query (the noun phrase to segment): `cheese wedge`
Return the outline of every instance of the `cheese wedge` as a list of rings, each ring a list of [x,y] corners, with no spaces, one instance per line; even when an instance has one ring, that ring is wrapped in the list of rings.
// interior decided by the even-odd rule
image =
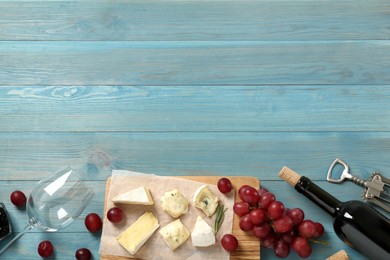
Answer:
[[[164,210],[173,217],[177,218],[184,214],[188,212],[189,201],[176,189],[171,190],[173,191],[165,192],[164,194],[161,198],[162,209]]]
[[[200,216],[199,215],[195,223],[193,231],[191,233],[191,238],[193,246],[198,247],[207,247],[213,245],[216,241],[213,229],[213,228],[209,227],[211,226]]]
[[[122,246],[133,256],[141,247],[153,234],[159,227],[158,219],[150,212],[145,212],[143,215],[124,231],[117,237],[117,240],[121,246]]]
[[[171,222],[164,227],[159,230],[160,235],[162,236],[165,242],[170,248],[171,250],[175,250],[177,248],[181,245],[189,238],[190,234],[186,227],[184,226],[180,220],[181,219],[178,219]]]
[[[219,200],[219,198],[209,189],[207,185],[202,185],[195,191],[193,201],[196,207],[202,210],[208,217],[212,216],[215,212],[217,208]]]
[[[141,186],[141,187],[131,190],[127,192],[114,197],[111,201],[115,203],[128,204],[134,204],[149,205],[153,205],[154,203],[153,199],[148,188]]]

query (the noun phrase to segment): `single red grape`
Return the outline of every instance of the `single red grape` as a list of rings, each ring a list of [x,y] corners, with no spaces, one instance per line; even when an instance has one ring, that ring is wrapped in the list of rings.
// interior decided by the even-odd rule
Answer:
[[[261,208],[266,209],[267,209],[271,202],[275,201],[275,195],[273,193],[269,192],[265,192],[265,194],[264,192],[260,198],[259,203],[259,204]]]
[[[305,258],[309,257],[312,251],[312,249],[307,239],[303,237],[299,236],[292,241],[291,246],[297,253],[300,257]]]
[[[299,208],[293,208],[292,210],[291,208],[287,214],[293,221],[294,225],[298,225],[303,221],[305,216],[303,210]]]
[[[290,245],[284,241],[283,240],[279,240],[275,243],[274,247],[274,251],[275,255],[281,258],[285,258],[289,255],[290,251]]]
[[[98,214],[94,213],[91,213],[87,215],[84,222],[87,229],[91,232],[96,232],[100,230],[102,226],[102,222],[100,217]]]
[[[232,189],[232,185],[229,179],[227,178],[223,178],[219,179],[219,180],[217,184],[217,186],[220,192],[226,194],[224,193],[229,193]]]
[[[262,223],[266,220],[266,213],[263,209],[259,208],[254,208],[256,209],[251,210],[249,214],[250,221],[255,225],[258,225]]]
[[[18,207],[22,207],[26,205],[26,203],[27,199],[25,195],[22,191],[17,190],[13,192],[12,192],[10,196],[10,199],[13,204]]]
[[[279,219],[273,221],[272,225],[276,233],[283,233],[291,231],[293,228],[293,222],[289,216],[285,215],[284,214],[281,218],[277,218]]]
[[[265,223],[265,222],[261,224],[253,227],[252,232],[254,236],[261,239],[267,237],[271,230],[271,228],[268,223]]]
[[[43,240],[45,241],[40,242],[38,246],[38,254],[42,257],[47,257],[51,256],[54,250],[54,248],[51,242],[47,240]]]
[[[235,251],[238,247],[238,241],[236,237],[234,235],[230,234],[225,234],[221,239],[221,244],[224,249],[229,252]]]
[[[244,231],[249,231],[253,229],[254,225],[251,221],[250,218],[250,214],[248,214],[244,215],[244,216],[240,218],[239,225],[240,229]]]
[[[256,189],[252,187],[247,187],[243,193],[243,201],[247,202],[251,205],[253,206],[257,204],[259,202],[260,198],[260,197]]]
[[[243,202],[244,200],[244,194],[243,194],[246,190],[247,189],[252,187],[248,185],[244,185],[240,187],[238,193],[239,197]]]
[[[241,217],[249,213],[250,211],[249,207],[250,207],[249,203],[245,202],[235,202],[233,206],[233,211],[240,217]]]
[[[90,250],[86,248],[81,248],[77,250],[75,254],[75,258],[78,260],[88,260],[92,259],[92,254]]]
[[[315,236],[316,232],[316,226],[313,221],[309,220],[304,220],[298,227],[298,231],[301,236],[307,238],[312,238]]]
[[[285,209],[283,203],[279,201],[274,201],[270,203],[267,209],[268,214],[271,219],[275,220],[279,218],[283,215]]]
[[[316,232],[315,231],[314,237],[317,238],[321,236],[324,232],[324,228],[322,224],[318,222],[313,223],[315,224],[315,228]]]
[[[123,216],[123,211],[121,209],[117,207],[112,207],[114,208],[110,208],[107,212],[107,219],[111,222],[115,223],[119,223],[122,220]]]

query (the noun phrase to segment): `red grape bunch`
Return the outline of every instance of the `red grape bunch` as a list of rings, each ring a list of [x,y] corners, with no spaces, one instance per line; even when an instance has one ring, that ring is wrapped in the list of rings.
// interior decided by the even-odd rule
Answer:
[[[299,208],[295,208],[289,209],[285,207],[283,203],[277,200],[274,194],[263,188],[257,189],[248,185],[242,185],[238,192],[241,201],[235,203],[233,207],[234,212],[240,217],[239,225],[241,230],[252,233],[253,235],[261,240],[261,246],[267,248],[272,248],[276,256],[283,258],[287,257],[290,252],[290,248],[293,248],[300,257],[305,258],[310,256],[312,249],[309,240],[319,238],[324,232],[324,228],[322,224],[309,220],[305,220],[305,216],[303,210]]]

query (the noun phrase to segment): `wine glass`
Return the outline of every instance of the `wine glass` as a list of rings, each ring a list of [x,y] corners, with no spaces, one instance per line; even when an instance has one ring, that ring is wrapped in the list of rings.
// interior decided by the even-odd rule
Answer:
[[[93,190],[87,186],[82,180],[80,175],[75,171],[69,167],[49,175],[37,183],[32,190],[28,199],[26,208],[28,216],[28,223],[25,228],[0,250],[0,255],[4,252],[17,240],[34,227],[37,227],[45,231],[54,232],[64,228],[73,222],[73,220],[81,214],[92,198],[94,194]]]

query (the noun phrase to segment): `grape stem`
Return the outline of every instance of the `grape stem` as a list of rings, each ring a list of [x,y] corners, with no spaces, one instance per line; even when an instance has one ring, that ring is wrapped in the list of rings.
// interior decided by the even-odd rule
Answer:
[[[320,240],[312,238],[308,240],[313,241],[311,242],[316,243],[324,245],[329,245],[329,242],[322,240]]]

